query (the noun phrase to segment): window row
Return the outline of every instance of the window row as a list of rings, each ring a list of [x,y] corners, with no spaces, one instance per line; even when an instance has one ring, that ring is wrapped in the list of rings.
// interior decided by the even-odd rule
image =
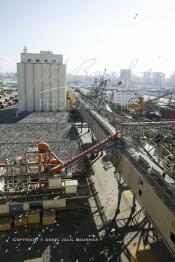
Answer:
[[[41,61],[38,59],[36,59],[36,62],[39,63]],[[28,59],[28,62],[32,62],[32,60],[30,59]],[[49,61],[45,59],[44,62],[47,63]],[[57,61],[55,60],[51,61],[54,63]]]

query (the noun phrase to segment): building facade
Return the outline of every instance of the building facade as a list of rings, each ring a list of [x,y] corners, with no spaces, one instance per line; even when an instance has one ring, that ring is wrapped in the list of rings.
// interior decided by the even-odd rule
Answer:
[[[153,72],[152,75],[152,84],[155,85],[162,87],[166,86],[165,85],[166,79],[166,77],[165,73],[161,72]]]
[[[120,72],[120,80],[122,83],[123,84],[127,86],[129,86],[131,83],[131,70],[129,69],[121,69]]]
[[[144,72],[143,75],[143,83],[146,84],[152,84],[152,72],[146,71],[148,72]]]
[[[25,48],[24,51],[21,55],[21,62],[17,64],[17,70],[18,92],[18,113],[25,112],[25,111],[30,112],[38,111],[39,112],[43,111],[47,112],[52,111],[64,111],[66,106],[66,65],[63,64],[63,56],[61,55],[54,54],[50,51],[40,51],[40,53],[28,53]]]
[[[114,92],[114,95],[113,102],[116,106],[123,107],[128,107],[129,102],[133,100],[138,98],[138,94],[131,90],[126,90],[124,91],[118,91]]]

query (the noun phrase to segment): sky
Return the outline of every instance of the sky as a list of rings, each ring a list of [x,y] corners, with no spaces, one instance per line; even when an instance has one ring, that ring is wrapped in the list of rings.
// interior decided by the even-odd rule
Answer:
[[[0,63],[0,72],[16,72],[16,63],[20,61],[20,53],[26,45],[29,52],[38,52],[41,50],[50,50],[58,54],[63,54],[64,61],[67,65],[67,69],[68,73],[98,74],[106,68],[108,72],[116,72],[123,68],[128,68],[132,69],[134,73],[138,75],[145,71],[160,71],[164,72],[168,75],[172,74],[175,69],[175,0],[73,0],[0,0],[1,19]]]

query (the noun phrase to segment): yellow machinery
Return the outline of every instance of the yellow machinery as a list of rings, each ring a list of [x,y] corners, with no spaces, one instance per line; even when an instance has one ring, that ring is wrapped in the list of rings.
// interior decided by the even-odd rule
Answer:
[[[66,100],[66,106],[68,111],[75,108],[76,98],[76,96],[73,90],[69,90],[67,91]]]
[[[128,105],[128,109],[131,110],[136,110],[143,111],[144,109],[144,97],[142,96],[138,96],[138,97],[137,99],[133,99],[129,101]]]
[[[159,96],[152,99],[150,99],[144,103],[144,111],[148,113],[154,110],[155,105],[157,101],[158,100],[162,98],[168,97],[167,103],[166,104],[167,106],[171,105],[172,99],[173,93],[174,95],[174,90],[171,90],[164,94]]]
[[[131,110],[147,111],[151,111],[151,110],[154,106],[154,102],[155,102],[161,98],[163,98],[167,96],[169,96],[169,98],[167,104],[168,105],[172,104],[171,103],[172,97],[172,93],[173,95],[174,91],[170,91],[165,94],[159,96],[145,102],[144,101],[144,97],[139,95],[137,99],[131,99],[128,104],[128,109]]]

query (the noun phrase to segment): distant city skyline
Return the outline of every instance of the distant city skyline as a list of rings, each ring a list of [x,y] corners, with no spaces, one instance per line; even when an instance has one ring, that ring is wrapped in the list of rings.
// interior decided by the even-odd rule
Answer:
[[[78,70],[81,74],[92,73],[104,70],[118,72],[121,68],[131,69],[134,73],[147,71],[164,72],[168,75],[172,74],[175,69],[175,51],[174,53],[175,39],[173,36],[175,20],[175,0],[169,0],[165,1],[161,0],[122,0],[92,0],[86,1],[74,0],[70,1],[46,0],[29,1],[15,0],[0,0],[2,25],[1,30],[0,67],[0,71],[5,72],[16,72],[16,64],[20,58],[20,54],[26,44],[29,52],[38,52],[41,50],[52,50],[55,54],[64,54],[64,61],[67,65],[68,73]]]

